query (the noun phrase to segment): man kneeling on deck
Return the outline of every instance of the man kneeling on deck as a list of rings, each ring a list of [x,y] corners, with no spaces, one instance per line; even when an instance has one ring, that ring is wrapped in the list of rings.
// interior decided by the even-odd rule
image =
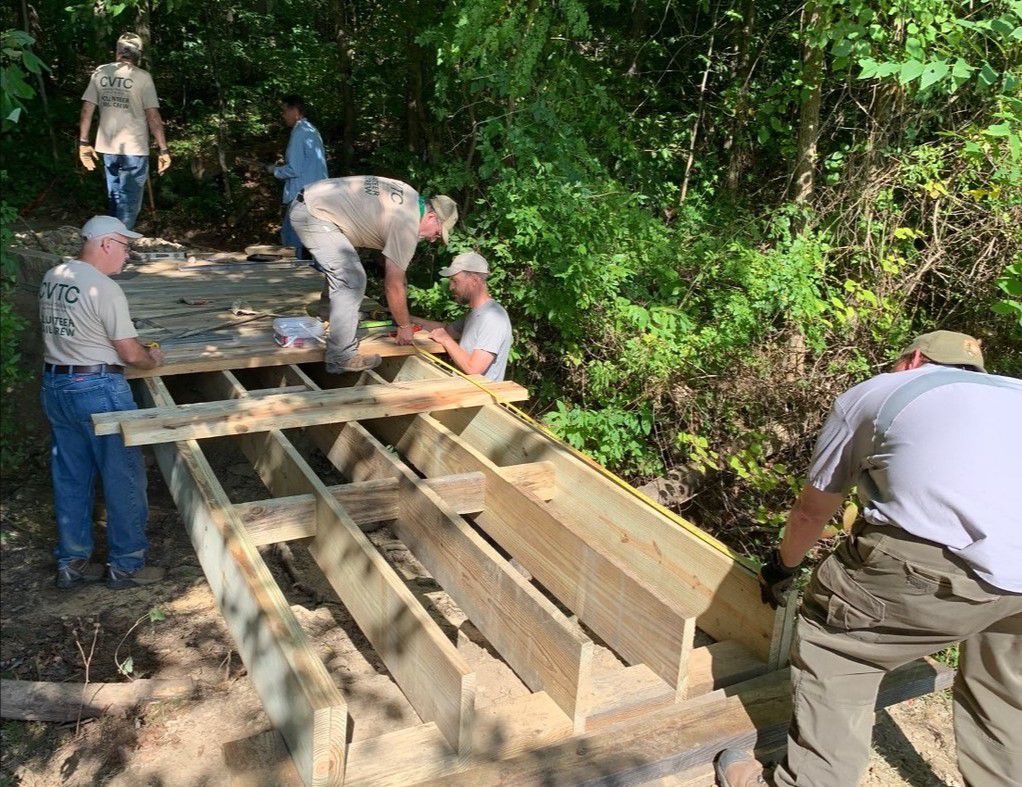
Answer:
[[[55,517],[57,521],[57,587],[64,589],[103,579],[103,566],[90,561],[93,551],[93,503],[97,474],[102,485],[107,514],[107,586],[116,589],[152,584],[164,578],[164,568],[145,565],[147,508],[146,475],[141,448],[125,446],[121,434],[96,436],[90,416],[97,413],[137,409],[125,377],[125,365],[148,370],[162,365],[164,358],[161,349],[140,344],[122,288],[109,277],[121,273],[130,251],[130,240],[143,237],[112,216],[95,216],[80,229],[84,244],[79,258],[60,263],[46,273],[39,291],[39,311],[44,343],[43,408],[51,426],[51,463]]]
[[[939,331],[920,336],[903,352],[892,370],[855,386],[838,398],[818,440],[806,484],[789,516],[784,538],[761,569],[760,580],[767,603],[783,602],[796,571],[851,487],[857,486],[864,522],[818,567],[806,591],[791,657],[792,708],[786,756],[774,773],[771,784],[843,787],[857,784],[867,764],[878,688],[886,672],[961,641],[961,656],[954,686],[954,724],[959,767],[968,785],[1022,785],[1022,463],[1022,380],[986,374],[978,340],[963,334]],[[725,749],[716,761],[719,784],[731,787],[765,784],[761,765],[744,753]]]
[[[478,253],[470,252],[456,256],[449,267],[440,270],[439,274],[449,280],[449,286],[455,301],[470,306],[471,312],[450,324],[415,318],[415,322],[430,331],[429,337],[443,346],[454,363],[466,374],[482,374],[491,381],[498,382],[504,380],[509,351],[512,341],[512,328],[506,310],[489,295],[487,282],[490,272],[487,261]]]

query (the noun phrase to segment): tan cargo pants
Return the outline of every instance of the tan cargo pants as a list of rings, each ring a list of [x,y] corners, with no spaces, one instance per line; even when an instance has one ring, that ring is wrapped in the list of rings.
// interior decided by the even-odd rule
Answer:
[[[854,787],[868,764],[876,694],[885,672],[961,641],[959,668],[954,685],[954,725],[960,771],[970,787],[1022,785],[1022,594],[1009,594],[973,577],[962,562],[946,550],[894,528],[867,525],[819,566],[809,585],[799,617],[792,653],[793,716],[785,759],[774,773],[775,784],[820,787]]]

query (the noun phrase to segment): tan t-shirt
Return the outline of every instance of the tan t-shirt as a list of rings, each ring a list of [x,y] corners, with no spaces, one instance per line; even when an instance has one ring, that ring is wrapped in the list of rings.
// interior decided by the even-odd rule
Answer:
[[[82,99],[99,106],[100,116],[96,139],[95,150],[100,153],[135,155],[149,155],[149,131],[145,116],[145,109],[159,108],[159,104],[153,80],[148,72],[129,63],[115,62],[100,66],[93,73]]]
[[[403,269],[407,269],[417,246],[420,219],[419,194],[407,184],[396,180],[374,176],[355,176],[322,180],[304,188],[304,201],[311,214],[320,219],[335,223],[354,247],[381,250],[385,256]]]
[[[122,364],[112,341],[137,337],[137,332],[130,317],[127,300],[119,285],[92,265],[78,260],[71,260],[51,268],[45,275],[39,291],[39,310],[44,342],[44,360],[49,363],[64,365]]]

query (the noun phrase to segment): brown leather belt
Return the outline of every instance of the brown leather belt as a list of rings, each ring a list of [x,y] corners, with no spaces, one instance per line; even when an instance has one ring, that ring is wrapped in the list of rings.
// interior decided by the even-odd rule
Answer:
[[[107,373],[124,375],[124,367],[120,365],[108,364],[84,365],[59,365],[48,363],[44,363],[44,371],[50,373],[75,375]]]

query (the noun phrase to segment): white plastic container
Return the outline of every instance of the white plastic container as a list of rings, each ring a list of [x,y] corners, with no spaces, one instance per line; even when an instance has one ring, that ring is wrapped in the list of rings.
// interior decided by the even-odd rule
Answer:
[[[323,323],[313,317],[287,317],[273,319],[274,338],[277,344],[284,348],[302,348],[318,343],[323,344]]]

